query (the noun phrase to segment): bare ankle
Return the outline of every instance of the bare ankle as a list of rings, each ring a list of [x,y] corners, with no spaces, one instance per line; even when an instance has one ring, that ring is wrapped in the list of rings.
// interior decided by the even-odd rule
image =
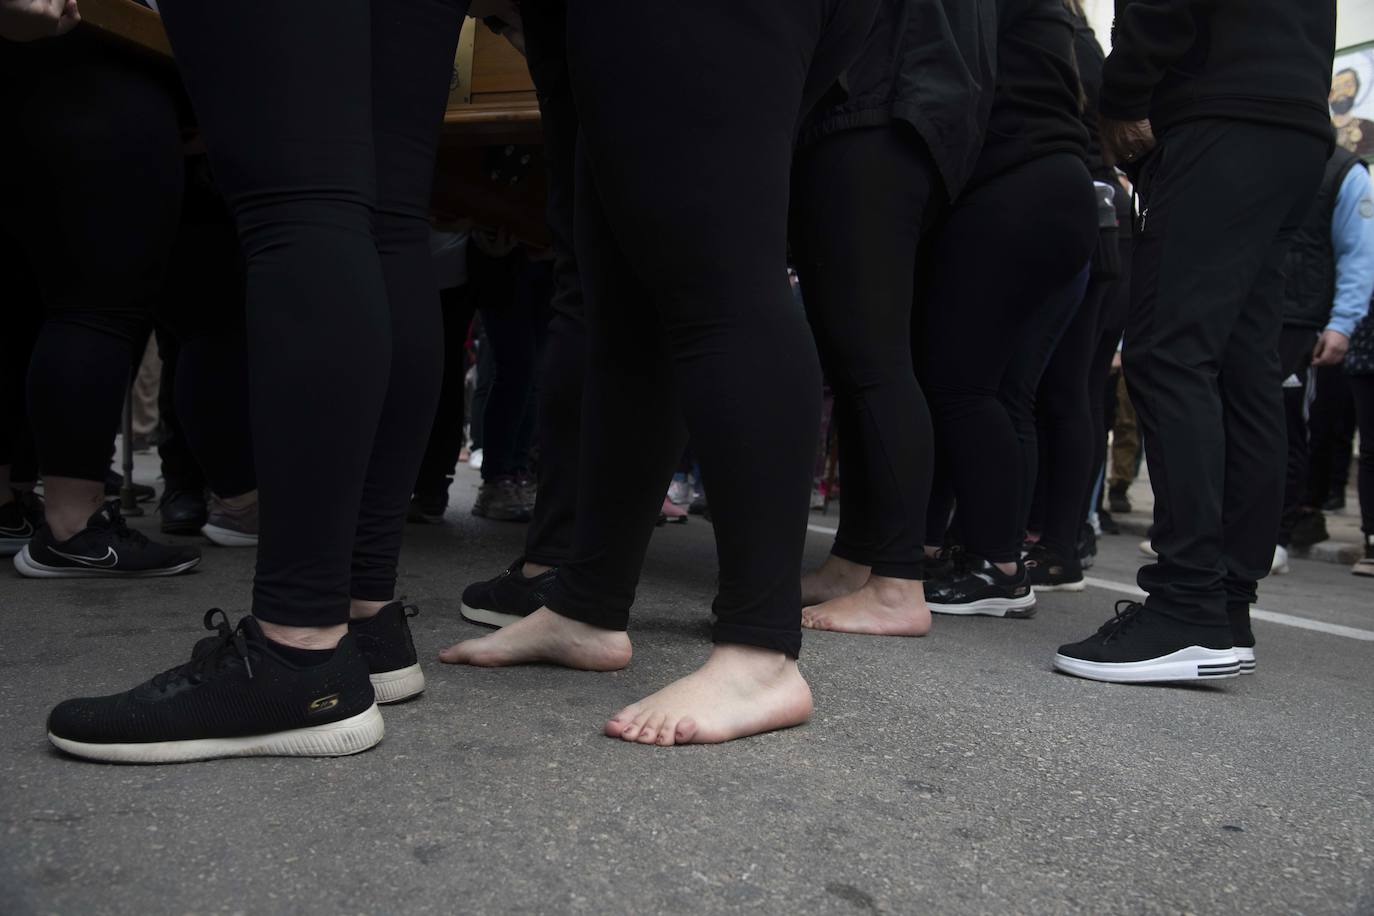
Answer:
[[[282,625],[259,620],[259,624],[265,636],[272,641],[295,648],[310,650],[334,649],[347,632],[347,626],[342,624],[328,627],[299,627]]]
[[[359,599],[350,599],[350,620],[368,619],[375,616],[378,612],[390,602],[376,601],[367,601]]]
[[[550,571],[555,568],[554,567],[529,561],[526,561],[523,565],[521,572],[525,578],[534,578]]]
[[[924,588],[922,580],[883,576],[870,576],[866,586],[872,590],[880,601],[886,604],[906,604],[924,601]]]

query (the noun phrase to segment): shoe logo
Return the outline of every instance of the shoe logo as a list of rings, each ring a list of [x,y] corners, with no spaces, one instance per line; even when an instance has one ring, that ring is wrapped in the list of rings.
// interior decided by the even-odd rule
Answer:
[[[107,547],[105,556],[89,557],[65,553],[49,547],[52,553],[69,560],[86,566],[100,568],[113,568],[119,563],[118,555],[113,548]]]
[[[311,702],[308,707],[308,712],[312,714],[329,710],[337,706],[339,702],[339,694],[334,694],[319,698]]]
[[[34,532],[32,525],[26,519],[21,527],[15,528],[0,526],[0,537],[18,538],[27,537],[31,537]]]

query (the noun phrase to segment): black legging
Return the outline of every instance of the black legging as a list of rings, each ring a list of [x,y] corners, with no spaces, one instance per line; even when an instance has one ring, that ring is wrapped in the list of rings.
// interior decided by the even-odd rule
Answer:
[[[1022,333],[1036,309],[1042,312],[1087,263],[1097,236],[1095,199],[1086,166],[1076,155],[1056,154],[1031,161],[966,191],[934,238],[925,292],[920,298],[924,319],[917,322],[918,370],[931,407],[940,459],[927,522],[927,542],[940,544],[948,523],[949,501],[940,474],[948,474],[948,487],[959,508],[959,532],[969,552],[993,562],[1016,562],[1020,555],[1026,511],[1025,457],[1010,410],[1000,396],[1021,350],[1030,346]],[[1023,382],[1039,373],[1028,368],[1016,376]]]
[[[795,653],[800,649],[800,573],[819,413],[820,371],[809,329],[793,298],[785,271],[789,170],[797,121],[857,52],[873,16],[872,0],[706,0],[690,4],[644,4],[630,0],[574,0],[569,7],[569,62],[582,127],[577,192],[577,252],[587,299],[590,345],[584,407],[583,459],[575,549],[547,602],[557,612],[603,627],[624,629],[647,546],[666,488],[690,432],[711,496],[720,567],[714,639]]]
[[[66,37],[27,45],[6,43],[0,56],[0,122],[6,125],[6,140],[0,147],[0,228],[18,242],[40,288],[45,317],[32,350],[27,378],[28,415],[43,474],[103,482],[131,374],[145,349],[154,303],[180,214],[183,168],[176,76],[140,58],[104,46],[80,29]],[[16,301],[15,308],[37,308]]]
[[[250,399],[261,508],[253,614],[286,626],[323,626],[346,622],[350,599],[390,601],[406,508],[434,412],[442,370],[442,332],[428,239],[427,206],[440,125],[464,3],[460,0],[305,0],[293,3],[253,0],[224,4],[169,0],[159,6],[205,136],[217,178],[236,219],[246,259]]]
[[[1352,394],[1355,400],[1359,433],[1358,476],[1358,489],[1361,518],[1361,530],[1365,535],[1374,536],[1374,375],[1362,374],[1348,376]]]
[[[920,578],[933,457],[931,418],[914,370],[910,342],[915,275],[921,236],[944,193],[934,164],[919,135],[903,126],[886,126],[839,132],[799,153],[793,176],[792,243],[804,301],[827,378],[834,391],[845,504],[831,553],[871,567],[874,575],[913,579]]]

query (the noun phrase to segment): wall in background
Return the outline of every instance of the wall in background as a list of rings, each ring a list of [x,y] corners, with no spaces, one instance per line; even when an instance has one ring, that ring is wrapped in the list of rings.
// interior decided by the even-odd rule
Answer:
[[[1343,48],[1374,41],[1374,3],[1369,0],[1338,0],[1337,47]],[[1110,47],[1110,30],[1114,7],[1114,0],[1085,0],[1084,5],[1093,28],[1105,49]]]

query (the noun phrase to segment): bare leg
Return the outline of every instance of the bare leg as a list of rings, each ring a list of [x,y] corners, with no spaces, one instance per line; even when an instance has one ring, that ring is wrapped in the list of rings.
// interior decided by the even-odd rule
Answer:
[[[818,570],[803,575],[801,581],[802,605],[815,605],[849,594],[861,588],[870,578],[870,567],[830,554]]]
[[[327,627],[304,627],[286,626],[264,621],[258,621],[263,633],[272,641],[296,648],[312,650],[334,649],[347,632],[347,624]]]
[[[448,663],[492,667],[537,663],[549,663],[580,670],[611,671],[624,668],[631,660],[632,648],[628,635],[621,631],[603,629],[562,616],[546,608],[540,608],[532,614],[485,637],[459,642],[440,652],[440,660]]]
[[[924,636],[930,631],[931,615],[925,600],[922,581],[871,575],[867,582],[858,591],[802,609],[803,626],[811,629],[873,635],[902,636]]]
[[[378,612],[390,602],[361,600],[356,598],[350,600],[350,620],[368,619],[375,616]]]
[[[702,668],[623,710],[606,723],[605,734],[630,742],[663,746],[694,743],[717,743],[801,724],[808,720],[813,709],[811,693],[797,666],[796,660],[778,652],[744,645],[718,644]]]
[[[49,476],[44,478],[45,520],[54,537],[61,543],[87,527],[88,519],[104,505],[104,482]]]

